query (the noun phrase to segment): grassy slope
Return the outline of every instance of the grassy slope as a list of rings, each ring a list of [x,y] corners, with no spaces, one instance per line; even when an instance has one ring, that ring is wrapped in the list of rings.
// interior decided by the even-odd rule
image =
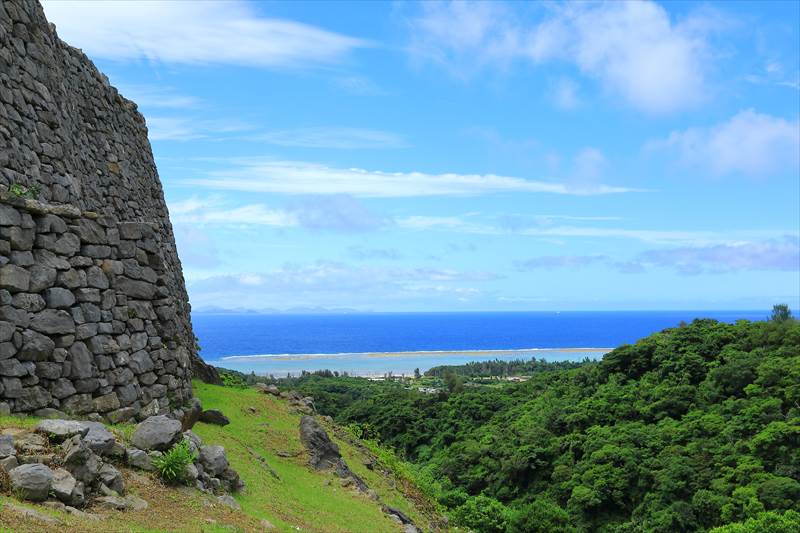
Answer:
[[[228,426],[221,427],[204,424],[195,425],[195,430],[205,442],[219,443],[225,447],[232,465],[247,482],[247,491],[236,497],[245,512],[259,518],[265,518],[280,528],[290,531],[299,526],[302,531],[335,532],[393,532],[401,529],[382,513],[378,504],[352,489],[341,487],[340,480],[333,473],[313,473],[307,465],[307,456],[299,439],[299,425],[300,415],[292,412],[285,401],[250,389],[231,389],[195,382],[195,392],[206,409],[219,408],[232,420]],[[329,427],[329,434],[339,445],[348,464],[387,504],[398,507],[426,526],[426,522],[390,481],[364,467],[362,455],[352,445],[336,438]],[[287,452],[295,457],[279,457],[277,452]],[[268,467],[263,466],[257,457],[265,459]],[[256,408],[256,413],[248,412],[249,407]],[[270,468],[277,474],[278,479],[270,473]]]
[[[401,531],[400,527],[380,511],[380,504],[351,488],[342,487],[339,478],[328,472],[312,472],[307,465],[307,455],[299,439],[299,414],[293,412],[284,401],[255,391],[220,387],[195,382],[195,393],[207,408],[220,408],[232,421],[224,427],[198,423],[193,430],[207,443],[224,445],[232,465],[245,481],[248,489],[236,496],[243,512],[235,512],[192,489],[164,487],[152,477],[123,469],[129,491],[147,500],[151,506],[145,511],[120,513],[111,511],[89,510],[106,516],[106,520],[95,522],[36,506],[29,506],[38,512],[56,517],[63,522],[62,531],[101,532],[182,532],[263,531],[260,519],[267,519],[281,531],[390,533]],[[378,494],[380,501],[403,510],[425,529],[429,528],[428,520],[397,487],[406,485],[364,467],[364,451],[351,443],[335,437],[333,428],[328,427],[329,434],[339,445],[348,464]],[[54,527],[41,524],[0,509],[0,531],[31,532]],[[0,417],[0,428],[33,426],[37,420],[33,418]],[[122,436],[129,436],[132,431],[131,425],[113,428]],[[23,505],[6,494],[0,495],[0,507],[5,502]]]

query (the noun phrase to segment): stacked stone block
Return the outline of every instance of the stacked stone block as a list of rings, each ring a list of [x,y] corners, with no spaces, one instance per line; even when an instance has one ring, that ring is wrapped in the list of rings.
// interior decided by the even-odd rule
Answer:
[[[0,412],[37,412],[54,409],[68,414],[103,418],[114,423],[167,412],[186,403],[191,396],[190,353],[178,334],[174,296],[170,294],[167,271],[160,253],[162,237],[150,223],[120,222],[114,217],[28,200],[19,200],[0,194]]]

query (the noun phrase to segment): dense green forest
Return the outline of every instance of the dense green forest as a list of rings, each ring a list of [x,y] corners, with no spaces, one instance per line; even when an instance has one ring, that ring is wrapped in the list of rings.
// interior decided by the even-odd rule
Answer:
[[[433,367],[425,372],[425,376],[443,377],[450,372],[465,377],[494,377],[527,375],[543,371],[550,371],[558,369],[570,369],[579,367],[582,363],[570,361],[554,362],[548,362],[543,359],[533,359],[526,360],[519,359],[511,360],[499,360],[469,362],[462,365],[446,365]]]
[[[729,324],[700,319],[614,349],[601,360],[566,368],[538,363],[528,382],[483,386],[469,382],[444,389],[438,394],[424,394],[403,381],[375,382],[325,373],[305,375],[282,384],[316,397],[316,408],[366,438],[375,439],[411,463],[417,482],[447,508],[456,523],[481,532],[639,532],[717,531],[724,532],[800,531],[800,388],[800,323],[779,312],[770,321]],[[467,376],[476,368],[466,364]]]

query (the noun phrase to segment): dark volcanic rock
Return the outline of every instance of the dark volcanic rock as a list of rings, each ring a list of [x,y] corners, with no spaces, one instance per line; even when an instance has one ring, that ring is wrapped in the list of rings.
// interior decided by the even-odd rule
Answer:
[[[199,419],[202,422],[223,426],[228,425],[230,421],[220,410],[211,409],[207,410],[201,412]]]

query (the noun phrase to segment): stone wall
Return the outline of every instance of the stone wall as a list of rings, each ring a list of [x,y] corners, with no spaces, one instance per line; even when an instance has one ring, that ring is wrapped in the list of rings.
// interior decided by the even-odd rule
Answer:
[[[33,339],[38,331],[27,326],[32,314],[48,311],[44,316],[68,314],[77,322],[73,309],[89,303],[108,313],[125,306],[126,298],[143,303],[151,300],[138,293],[132,298],[126,293],[145,284],[158,289],[152,298],[157,302],[169,298],[173,317],[166,326],[157,316],[149,319],[153,333],[147,332],[149,355],[165,348],[177,362],[186,351],[193,365],[203,371],[190,321],[190,308],[163,193],[148,140],[145,122],[134,103],[124,99],[83,53],[59,40],[54,26],[48,24],[37,0],[3,0],[0,4],[0,193],[9,201],[20,195],[34,198],[59,216],[64,224],[41,222],[42,216],[18,206],[13,209],[24,223],[3,226],[0,248],[4,263],[9,263],[4,279],[23,268],[29,275],[42,267],[55,268],[59,274],[54,285],[41,290],[4,291],[3,308],[13,312],[13,324],[15,341],[3,348],[3,361],[14,359],[44,369],[67,360],[19,360],[16,354],[6,355],[26,334]],[[46,289],[69,289],[76,300],[76,306],[29,311],[24,305],[40,306]],[[15,410],[26,410],[45,401],[40,389],[11,397],[16,381],[0,395]],[[98,336],[130,336],[130,321],[102,318],[98,323]],[[73,346],[62,346],[70,335],[42,333],[58,345],[53,352],[59,358]],[[158,280],[136,278],[124,268],[135,269],[134,262],[157,273]],[[105,368],[109,354],[100,354],[100,363],[93,361],[98,373],[84,379],[108,379],[104,374],[117,368]],[[89,272],[94,280],[107,259],[105,274],[109,289],[89,285]],[[52,380],[35,370],[25,376],[9,376],[36,388],[35,379]],[[113,295],[117,300],[111,308],[101,307],[109,302],[84,300],[96,292]],[[138,391],[140,403],[150,398],[144,393],[157,383],[142,385],[130,377],[130,385]],[[116,381],[82,393],[98,397],[109,388],[126,385]],[[182,371],[173,375],[181,383],[172,391],[188,391],[188,375]],[[122,228],[139,228],[147,235],[135,240]],[[104,231],[106,243],[91,242],[101,238],[91,234],[98,226]],[[150,346],[151,339],[169,339],[164,348]],[[159,352],[153,363],[164,362],[165,376],[172,372]],[[119,347],[120,360],[138,351]],[[81,241],[74,256],[61,253],[75,248],[75,236]],[[90,337],[75,340],[78,352]],[[4,215],[16,220],[6,206]],[[87,283],[83,286],[63,285],[74,282]],[[44,263],[51,259],[63,268]],[[28,395],[37,396],[29,406]],[[32,237],[33,249],[25,248]]]
[[[0,399],[0,412],[30,412],[50,408],[76,415],[98,414],[115,423],[138,416],[167,412],[191,398],[189,350],[180,344],[174,297],[169,293],[167,268],[160,254],[163,239],[152,224],[118,221],[115,217],[82,211],[72,206],[54,205],[18,198],[8,193],[0,195]]]

